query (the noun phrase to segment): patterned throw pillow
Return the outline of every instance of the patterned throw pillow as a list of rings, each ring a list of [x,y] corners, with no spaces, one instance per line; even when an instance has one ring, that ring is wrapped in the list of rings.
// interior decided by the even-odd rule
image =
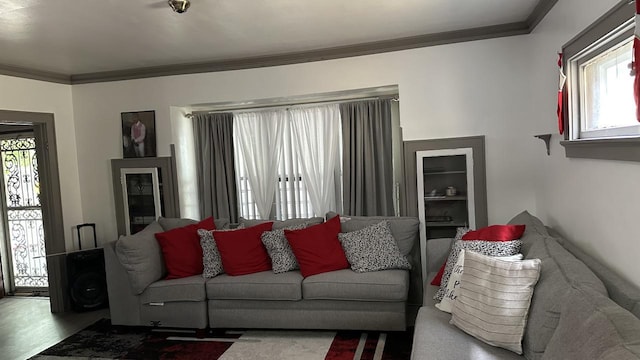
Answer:
[[[496,242],[494,241],[472,240],[457,240],[454,244],[447,260],[440,287],[434,298],[437,301],[441,301],[445,295],[449,279],[457,262],[461,250],[464,249],[476,252],[488,256],[510,256],[518,254],[522,245],[521,240],[505,241]]]
[[[456,263],[453,269],[446,288],[445,293],[441,302],[435,305],[439,310],[449,313],[451,313],[453,305],[458,296],[462,276],[464,269],[465,250],[461,250]],[[506,261],[519,261],[525,257],[521,254],[516,254],[516,255],[504,257],[495,257],[495,259]]]
[[[224,272],[221,259],[220,254],[213,237],[213,231],[203,229],[199,229],[197,232],[200,237],[200,244],[202,248],[203,256],[203,278],[212,278]],[[229,229],[217,230],[220,231],[232,231],[240,229],[244,229],[244,224],[240,224],[236,229]]]
[[[356,231],[338,234],[338,238],[340,242],[353,271],[358,272],[366,272],[390,269],[403,269],[410,270],[411,266],[407,258],[401,254],[397,244],[391,233],[389,224],[386,220],[381,222]]]
[[[272,269],[274,273],[282,273],[294,270],[299,269],[299,265],[287,240],[284,233],[284,230],[297,230],[306,228],[310,224],[306,223],[288,226],[284,228],[265,232],[261,236],[261,240],[267,251],[272,262]]]

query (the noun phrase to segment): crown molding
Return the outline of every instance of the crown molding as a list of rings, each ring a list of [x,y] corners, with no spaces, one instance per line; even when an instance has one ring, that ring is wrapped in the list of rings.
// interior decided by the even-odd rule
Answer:
[[[542,20],[546,15],[553,7],[557,2],[559,0],[540,0],[532,12],[528,17],[526,21],[529,28],[529,32],[532,32],[535,28]]]
[[[241,58],[217,61],[177,64],[170,65],[68,75],[11,66],[0,65],[0,74],[64,84],[81,84],[128,80],[155,77],[225,71],[277,66],[337,59],[375,54],[463,42],[520,35],[530,34],[558,0],[540,0],[532,12],[525,21],[430,34],[337,47],[318,49],[309,51],[288,53],[265,56]]]
[[[52,72],[38,70],[21,67],[0,64],[0,75],[4,75],[17,77],[43,81],[55,83],[66,84],[71,84],[71,76],[69,75]]]
[[[308,51],[257,57],[242,58],[220,61],[181,64],[153,67],[122,70],[71,75],[71,84],[78,84],[125,80],[164,76],[178,75],[246,69],[295,64],[375,54],[462,42],[509,36],[520,35],[529,33],[529,25],[525,22],[505,24],[417,36],[338,47],[320,49]]]

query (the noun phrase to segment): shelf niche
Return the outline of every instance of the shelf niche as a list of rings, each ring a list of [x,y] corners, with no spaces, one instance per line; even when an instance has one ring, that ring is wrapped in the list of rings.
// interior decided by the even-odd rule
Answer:
[[[404,141],[404,167],[406,183],[405,190],[404,215],[418,217],[420,221],[420,236],[421,258],[425,259],[428,239],[442,237],[455,237],[456,227],[466,226],[477,228],[488,226],[487,209],[485,155],[484,136],[468,137],[410,141]],[[446,189],[449,185],[456,188],[456,196],[446,196]],[[427,274],[426,264],[423,260],[422,274]],[[434,188],[436,192],[432,195]]]

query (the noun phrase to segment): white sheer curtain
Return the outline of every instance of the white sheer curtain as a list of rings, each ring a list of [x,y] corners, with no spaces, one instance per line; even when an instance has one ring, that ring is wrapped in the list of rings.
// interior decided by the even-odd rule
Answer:
[[[276,219],[282,220],[294,218],[303,218],[312,217],[314,213],[312,204],[306,184],[307,180],[303,175],[299,161],[295,149],[291,128],[290,113],[288,119],[283,136],[283,152],[280,163],[278,168],[279,180],[278,188],[276,192]]]
[[[292,144],[292,149],[295,155],[306,186],[315,216],[323,216],[329,210],[340,212],[342,204],[339,175],[341,171],[341,150],[342,138],[341,133],[340,110],[338,104],[309,107],[304,107],[289,109]]]
[[[278,166],[282,152],[282,138],[287,118],[285,110],[276,110],[274,111],[265,111],[241,113],[234,114],[234,143],[236,150],[236,163],[243,171],[238,171],[238,184],[242,181],[242,175],[245,174],[251,188],[253,200],[258,211],[258,219],[269,219],[271,211],[278,179]]]

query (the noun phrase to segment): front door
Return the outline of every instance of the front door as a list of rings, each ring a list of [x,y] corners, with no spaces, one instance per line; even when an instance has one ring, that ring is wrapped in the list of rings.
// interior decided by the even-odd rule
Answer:
[[[34,134],[26,134],[14,135],[0,139],[0,156],[3,171],[2,182],[2,209],[5,246],[7,258],[3,259],[8,264],[9,273],[4,275],[8,277],[9,292],[16,293],[27,292],[31,293],[46,294],[48,289],[48,278],[41,205],[40,200],[40,186],[36,153],[36,144]]]

